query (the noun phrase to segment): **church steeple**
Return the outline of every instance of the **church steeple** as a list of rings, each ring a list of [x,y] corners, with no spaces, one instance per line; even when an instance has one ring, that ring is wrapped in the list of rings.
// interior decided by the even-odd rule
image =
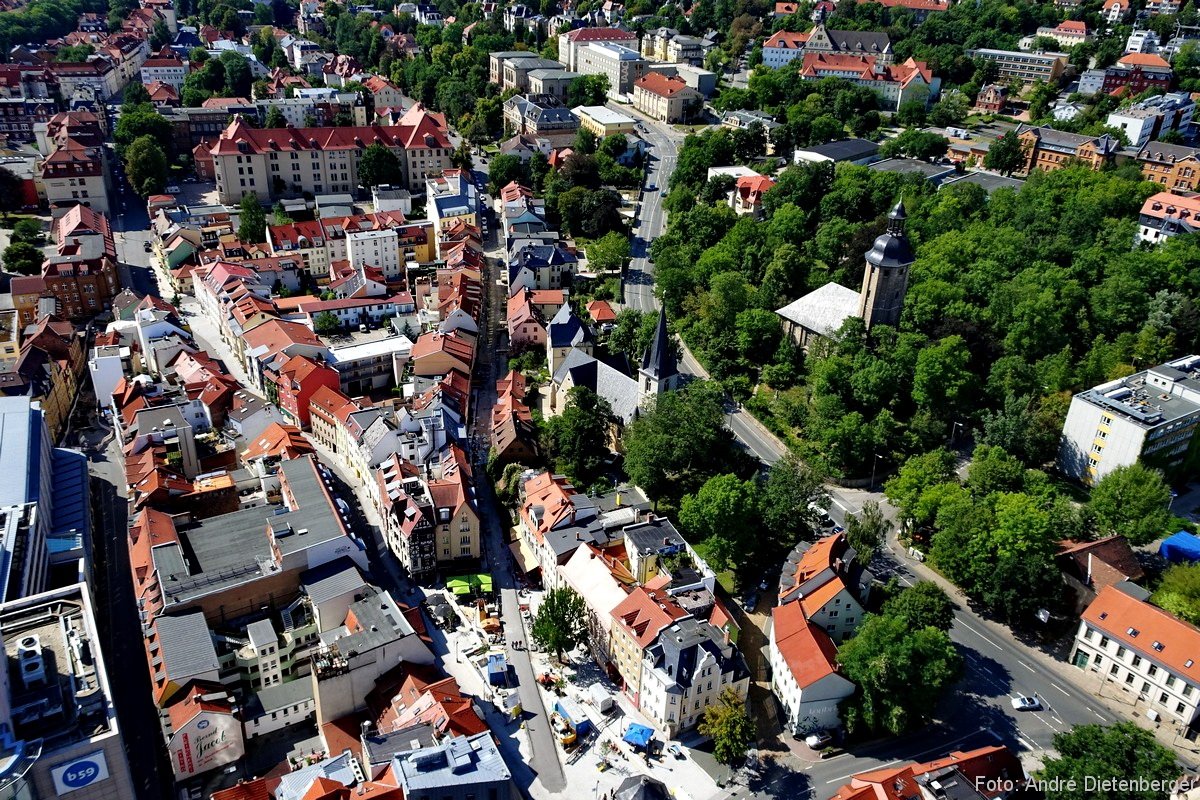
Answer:
[[[886,232],[879,236],[865,256],[866,265],[860,297],[859,315],[864,321],[868,330],[874,325],[898,325],[907,288],[909,267],[916,260],[905,232],[906,214],[902,201],[898,201],[889,214]]]
[[[643,400],[647,398],[675,388],[679,378],[678,367],[674,347],[667,329],[667,325],[665,307],[661,307],[654,335],[650,345],[643,357],[640,369],[640,393]]]

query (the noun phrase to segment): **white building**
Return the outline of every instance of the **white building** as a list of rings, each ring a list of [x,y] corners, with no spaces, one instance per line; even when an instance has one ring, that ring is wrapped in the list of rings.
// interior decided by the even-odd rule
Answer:
[[[405,260],[399,245],[399,235],[396,229],[386,228],[376,230],[362,231],[350,233],[346,235],[347,255],[352,267],[360,269],[365,266],[375,267],[382,270],[385,279],[392,280],[403,277]]]
[[[634,49],[615,43],[592,42],[578,50],[576,71],[585,75],[604,75],[608,80],[610,96],[629,94],[633,89],[634,82],[644,75],[650,63]]]
[[[804,735],[820,730],[831,730],[841,726],[838,711],[839,703],[854,694],[856,686],[840,673],[837,666],[837,647],[821,628],[806,621],[800,603],[792,602],[773,608],[769,647],[769,655],[772,677],[772,690],[787,713],[786,726],[793,735]]]
[[[1123,131],[1133,147],[1140,148],[1169,130],[1180,130],[1186,135],[1190,129],[1195,109],[1195,103],[1187,92],[1174,92],[1169,94],[1148,98],[1129,107],[1112,112],[1107,119],[1107,124]]]
[[[1200,356],[1191,355],[1078,393],[1073,397],[1063,429],[1058,459],[1059,468],[1066,474],[1087,484],[1095,483],[1117,467],[1128,465],[1146,457],[1165,464],[1178,463],[1185,455],[1200,418]]]
[[[1200,700],[1200,631],[1148,602],[1149,593],[1129,580],[1105,587],[1083,613],[1070,661],[1076,667],[1094,673],[1100,680],[1126,695],[1128,700],[1139,704],[1138,711],[1154,722],[1165,721],[1172,728],[1192,725],[1197,719]]]
[[[1159,49],[1159,41],[1158,34],[1152,30],[1134,30],[1128,38],[1125,49],[1125,54],[1134,53],[1153,54],[1157,54]]]
[[[1200,228],[1200,198],[1177,195],[1167,192],[1159,192],[1147,199],[1144,203],[1139,215],[1139,225],[1138,240],[1145,243],[1157,244],[1175,235],[1194,232]]]
[[[704,710],[717,703],[722,692],[730,688],[740,700],[745,701],[749,685],[749,672],[741,655],[725,633],[710,623],[685,616],[661,631],[656,642],[646,649],[642,666],[639,708],[668,738],[674,738],[682,731],[693,728],[703,718]]]
[[[159,55],[148,59],[143,62],[140,69],[140,82],[147,85],[157,81],[173,86],[177,91],[181,90],[185,79],[189,71],[188,64],[177,56],[169,56]]]

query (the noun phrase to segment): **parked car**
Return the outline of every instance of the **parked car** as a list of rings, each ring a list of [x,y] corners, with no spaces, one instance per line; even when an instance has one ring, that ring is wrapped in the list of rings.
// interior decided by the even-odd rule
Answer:
[[[810,734],[805,737],[805,744],[814,750],[822,748],[831,743],[833,739],[832,734],[827,731],[821,730]]]
[[[175,194],[181,192],[181,189],[178,185],[172,184],[165,187],[165,191],[170,194]]]
[[[746,611],[752,611],[756,608],[759,599],[759,595],[757,591],[750,591],[743,599],[743,604]]]
[[[1013,709],[1019,711],[1035,711],[1041,709],[1041,704],[1037,697],[1021,696],[1011,698],[1011,704]]]

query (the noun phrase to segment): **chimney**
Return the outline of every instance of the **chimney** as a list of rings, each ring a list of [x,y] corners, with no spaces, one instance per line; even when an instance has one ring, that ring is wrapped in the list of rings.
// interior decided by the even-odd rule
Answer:
[[[1087,558],[1087,570],[1085,582],[1085,586],[1092,586],[1092,574],[1093,554],[1088,551]]]

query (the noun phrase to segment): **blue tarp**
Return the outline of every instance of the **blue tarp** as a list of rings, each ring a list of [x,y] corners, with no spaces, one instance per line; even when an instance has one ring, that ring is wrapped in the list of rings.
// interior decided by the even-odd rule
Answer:
[[[625,742],[637,748],[645,748],[653,737],[654,731],[650,727],[635,723],[631,723],[628,728],[623,738]]]
[[[1166,560],[1176,563],[1183,562],[1200,561],[1200,538],[1185,531],[1179,531],[1161,543],[1159,552]]]

